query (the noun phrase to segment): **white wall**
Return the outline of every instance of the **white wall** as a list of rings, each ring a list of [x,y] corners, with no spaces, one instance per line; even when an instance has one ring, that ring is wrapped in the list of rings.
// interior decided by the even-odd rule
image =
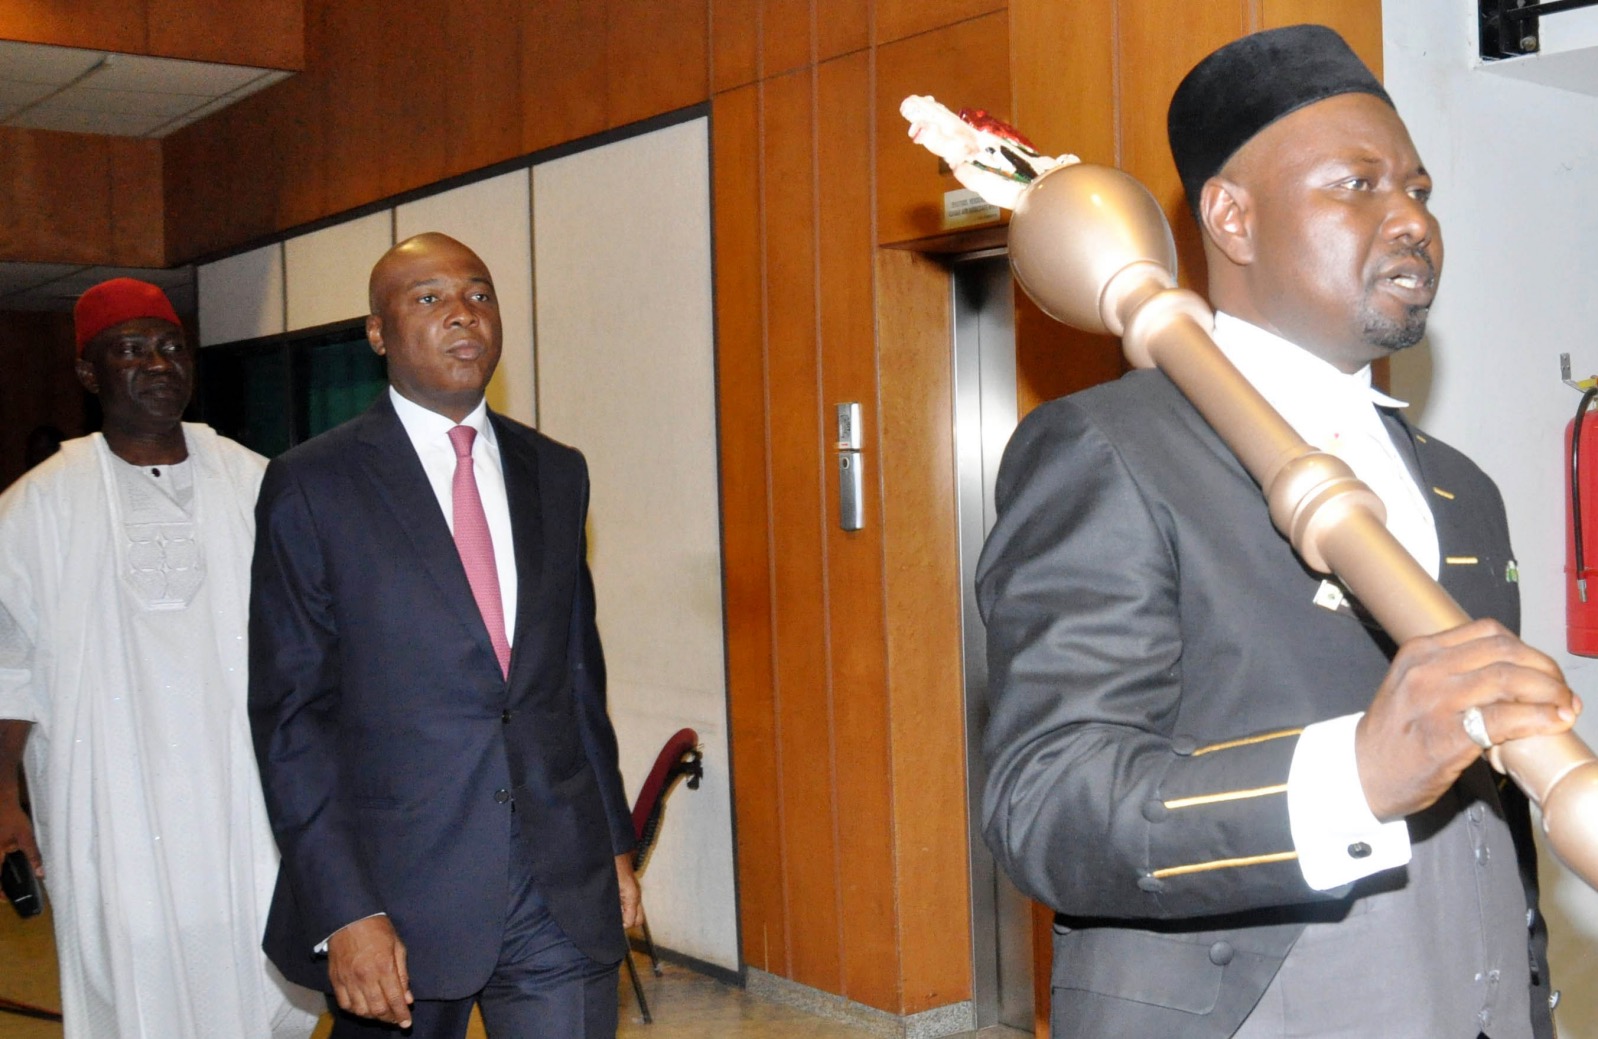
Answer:
[[[287,331],[295,331],[364,316],[369,310],[368,284],[371,268],[394,243],[392,210],[384,210],[288,239],[284,244]]]
[[[1389,0],[1384,5],[1385,81],[1436,183],[1433,207],[1444,229],[1447,261],[1426,344],[1394,361],[1394,393],[1413,402],[1412,414],[1426,428],[1465,451],[1496,479],[1506,499],[1519,566],[1527,641],[1555,657],[1590,708],[1577,727],[1589,744],[1598,744],[1598,662],[1564,654],[1563,428],[1574,412],[1579,395],[1559,382],[1558,354],[1568,351],[1579,376],[1598,370],[1598,98],[1526,82],[1482,69],[1476,56],[1475,3]],[[1556,864],[1544,863],[1544,904],[1552,925],[1555,984],[1564,994],[1558,1021],[1563,1039],[1598,1039],[1598,896]]]
[[[285,331],[286,314],[284,294],[283,245],[277,243],[197,267],[197,288],[200,346],[207,346],[273,335]]]
[[[681,726],[697,729],[704,749],[705,780],[697,792],[679,786],[669,802],[659,844],[645,876],[646,907],[657,943],[733,970],[738,966],[722,606],[710,237],[708,125],[703,118],[541,164],[533,169],[539,410],[542,431],[581,448],[589,461],[592,483],[590,544],[609,678],[611,712],[616,724],[629,796],[634,797],[661,745]]]

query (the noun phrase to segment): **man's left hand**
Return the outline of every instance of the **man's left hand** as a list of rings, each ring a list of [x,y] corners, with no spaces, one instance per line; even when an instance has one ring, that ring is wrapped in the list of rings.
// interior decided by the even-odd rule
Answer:
[[[624,928],[632,928],[643,924],[645,917],[642,902],[640,885],[633,869],[631,852],[615,856],[615,863],[619,882],[622,917]]]

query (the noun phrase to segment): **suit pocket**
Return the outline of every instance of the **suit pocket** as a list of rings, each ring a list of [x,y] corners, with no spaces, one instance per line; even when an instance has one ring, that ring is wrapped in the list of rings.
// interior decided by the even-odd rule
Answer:
[[[1188,941],[1145,932],[1107,928],[1092,928],[1056,934],[1052,986],[1064,992],[1081,991],[1196,1014],[1206,1014],[1216,1008],[1225,967],[1214,962],[1213,950],[1222,943]]]

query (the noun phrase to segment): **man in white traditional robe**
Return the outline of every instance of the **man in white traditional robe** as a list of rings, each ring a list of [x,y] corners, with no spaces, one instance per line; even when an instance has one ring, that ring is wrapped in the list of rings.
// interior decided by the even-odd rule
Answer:
[[[254,503],[265,460],[204,426],[180,423],[194,385],[194,354],[163,291],[144,282],[115,278],[86,292],[75,309],[79,380],[102,404],[104,432],[71,441],[0,495],[0,855],[21,847],[46,883],[54,914],[66,1039],[303,1039],[314,1027],[320,998],[281,980],[259,949],[278,858],[264,808],[246,717],[246,630]],[[25,764],[33,819],[18,804],[18,762]]]

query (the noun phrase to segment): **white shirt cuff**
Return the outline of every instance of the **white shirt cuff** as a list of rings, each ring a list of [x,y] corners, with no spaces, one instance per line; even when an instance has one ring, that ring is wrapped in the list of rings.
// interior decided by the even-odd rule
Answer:
[[[330,935],[313,948],[313,954],[318,955],[323,955],[327,954],[330,940],[333,935]],[[387,913],[379,912],[360,919],[369,919],[378,916],[383,916]],[[354,920],[338,929],[341,930],[360,920]]]
[[[1370,811],[1359,776],[1355,750],[1355,728],[1363,714],[1352,714],[1307,726],[1299,739],[1291,763],[1287,787],[1287,799],[1291,832],[1303,877],[1312,889],[1327,891],[1385,870],[1407,864],[1411,854],[1407,822],[1403,819],[1383,824]]]

